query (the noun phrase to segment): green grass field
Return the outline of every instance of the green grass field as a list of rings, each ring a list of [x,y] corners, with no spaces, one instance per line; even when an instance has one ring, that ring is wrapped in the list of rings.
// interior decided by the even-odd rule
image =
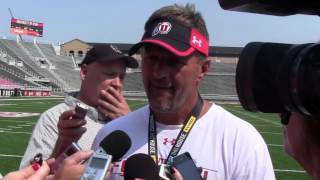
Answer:
[[[255,126],[257,130],[261,133],[268,145],[269,151],[271,155],[274,168],[276,173],[277,179],[282,180],[300,180],[309,179],[307,175],[303,170],[292,158],[285,154],[282,144],[282,131],[280,122],[278,116],[273,114],[253,113],[247,112],[239,105],[222,104],[222,106],[232,113],[246,120]],[[40,115],[29,117],[21,117],[19,118],[15,117],[9,118],[0,117],[0,173],[3,175],[18,168],[20,161],[25,149],[33,127]],[[53,106],[63,101],[62,99],[52,98],[45,99],[37,98],[25,98],[21,99],[13,98],[8,99],[4,98],[0,98],[0,112],[25,112],[40,113]],[[143,101],[129,101],[129,104],[132,109],[136,109],[145,104]]]

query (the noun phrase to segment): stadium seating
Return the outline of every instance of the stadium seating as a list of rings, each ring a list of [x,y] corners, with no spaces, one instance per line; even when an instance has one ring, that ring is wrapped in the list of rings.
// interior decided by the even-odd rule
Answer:
[[[1,80],[0,83],[2,85],[23,85],[34,86],[38,86],[30,82],[26,80],[20,76],[14,73],[16,72],[12,71],[13,70],[6,67],[1,64],[0,65],[0,75],[1,73],[0,80]]]
[[[20,44],[21,44],[30,52],[33,57],[42,57],[42,56],[39,52],[35,47],[33,43],[27,42],[20,42]]]
[[[211,61],[211,64],[209,72],[212,73],[235,73],[236,67],[236,63],[225,63],[221,62]]]
[[[142,78],[141,71],[139,72],[134,72],[130,73],[128,72],[125,77],[124,84],[124,90],[126,91],[143,92],[144,90],[144,88]]]
[[[79,76],[79,71],[74,70],[74,63],[70,62],[71,57],[63,57],[56,55],[52,46],[48,44],[42,44],[38,45],[30,42],[17,42],[13,40],[0,39],[0,49],[6,52],[9,56],[14,57],[14,59],[20,60],[26,65],[28,69],[32,71],[34,79],[49,79],[52,85],[62,88],[64,90],[75,89],[79,88],[80,83]],[[51,67],[59,66],[61,68],[55,69]]]
[[[60,56],[56,54],[52,45],[50,44],[27,42],[17,42],[13,40],[0,39],[0,52],[6,52],[6,57],[0,56],[0,68],[1,74],[4,74],[5,78],[19,85],[25,85],[37,87],[41,87],[45,84],[61,88],[65,91],[79,89],[80,86],[79,69],[76,65],[81,62],[83,57]],[[237,59],[236,57],[211,57],[211,66],[208,74],[200,84],[199,89],[200,93],[209,99],[216,99],[237,101],[237,95],[235,85],[235,75]],[[145,97],[144,88],[141,75],[141,69],[129,69],[129,70],[124,81],[124,89],[126,94],[130,94],[134,96],[141,96]],[[23,61],[24,66],[9,65],[8,61],[15,62]],[[43,83],[44,79],[50,80],[51,84]],[[141,56],[136,56],[139,62],[141,61]],[[3,85],[5,83],[1,81]]]
[[[43,44],[38,44],[39,47],[44,54],[56,68],[52,70],[57,74],[58,74],[63,78],[67,85],[69,89],[78,89],[80,86],[79,69],[76,69],[76,65],[73,60],[72,57],[66,56],[62,56],[56,55],[52,46],[51,45]]]
[[[18,54],[15,53],[18,52],[23,51],[20,48],[15,46],[11,47],[10,42],[9,40],[0,39],[0,49],[8,55],[6,56],[8,56],[14,59],[14,60],[18,60],[24,62],[24,66],[27,72],[28,72],[34,76],[37,77],[42,77],[34,68],[27,63],[26,63],[21,59],[25,59],[23,57],[19,57]]]

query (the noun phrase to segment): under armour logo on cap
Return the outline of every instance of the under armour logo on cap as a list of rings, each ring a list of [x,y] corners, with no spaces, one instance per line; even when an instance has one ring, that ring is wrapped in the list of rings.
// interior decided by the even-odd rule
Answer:
[[[190,38],[190,42],[189,40],[190,45],[199,51],[203,53],[207,56],[208,56],[208,42],[205,36],[203,36],[200,32],[193,28],[191,31]]]
[[[158,34],[168,34],[170,31],[172,26],[170,22],[160,22],[154,29],[152,33],[152,36],[156,36]]]
[[[198,47],[201,48],[202,46],[202,40],[201,39],[197,39],[197,37],[195,36],[193,36],[192,43],[194,44],[198,44]]]

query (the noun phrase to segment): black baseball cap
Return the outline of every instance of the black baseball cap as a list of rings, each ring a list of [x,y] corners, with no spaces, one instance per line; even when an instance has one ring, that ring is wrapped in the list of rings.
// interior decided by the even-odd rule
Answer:
[[[132,68],[136,68],[138,67],[138,63],[136,59],[130,56],[124,54],[116,47],[117,46],[104,44],[105,45],[97,45],[90,49],[83,60],[79,65],[80,66],[84,65],[85,64],[89,64],[93,62],[104,62],[111,61],[122,60],[125,62],[126,66]]]
[[[162,47],[168,50],[178,56],[184,57],[189,55],[196,51],[199,52],[207,57],[208,55],[208,51],[209,47],[207,38],[194,28],[187,27],[173,20],[160,20],[153,23],[146,27],[145,32],[143,36],[141,41],[131,47],[128,54],[131,55],[137,52],[140,48],[142,46],[146,44],[154,44]]]

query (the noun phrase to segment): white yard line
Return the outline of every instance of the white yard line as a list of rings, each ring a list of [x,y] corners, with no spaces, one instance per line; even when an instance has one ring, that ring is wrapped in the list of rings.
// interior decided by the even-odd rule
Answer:
[[[13,126],[8,126],[8,128],[16,128],[14,129],[18,128],[22,128],[23,127]]]
[[[283,145],[281,144],[266,144],[269,146],[279,147],[283,147]]]
[[[8,130],[12,130],[13,129],[4,128],[0,128],[0,130],[4,130],[4,131]]]
[[[19,134],[31,134],[33,133],[27,132],[20,132],[6,131],[0,130],[0,133],[6,133]]]
[[[281,169],[274,169],[275,172],[288,172],[301,173],[306,173],[306,171],[300,170],[295,170]]]
[[[24,156],[18,155],[14,155],[4,154],[0,154],[0,157],[16,157],[20,158]]]
[[[260,132],[258,133],[265,134],[271,134],[278,135],[282,135],[284,133],[280,133],[270,132]]]
[[[280,127],[278,125],[274,125],[260,124],[253,124],[254,126],[259,127]],[[248,120],[248,122],[249,122],[249,121]]]
[[[2,122],[12,122],[19,123],[32,124],[36,124],[33,122],[22,120],[0,120],[0,124]]]
[[[27,124],[23,125],[24,124],[20,125],[16,125],[19,126],[24,127],[33,126],[31,124]]]

